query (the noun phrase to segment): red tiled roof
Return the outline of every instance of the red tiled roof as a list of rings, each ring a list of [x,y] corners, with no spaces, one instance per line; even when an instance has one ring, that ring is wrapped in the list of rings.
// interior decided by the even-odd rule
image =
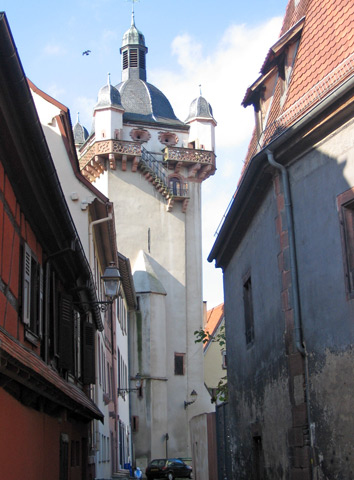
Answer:
[[[290,0],[288,4],[282,27],[281,36],[285,35],[304,16],[305,20],[297,53],[286,96],[282,104],[280,100],[281,96],[279,79],[275,88],[273,99],[265,128],[260,141],[262,149],[278,133],[287,128],[347,78],[354,74],[354,0],[301,0],[295,8],[295,0]],[[245,162],[246,166],[257,151],[257,139],[256,132],[253,132]]]
[[[287,99],[284,105],[284,111],[288,108],[310,89],[319,82],[350,55],[354,52],[354,0],[313,0],[309,5],[306,14],[306,20],[293,71],[293,77],[290,83]]]
[[[33,352],[16,340],[11,337],[2,329],[0,329],[0,359],[14,363],[22,370],[28,373],[29,382],[26,382],[26,377],[19,374],[17,380],[21,383],[26,384],[30,388],[30,379],[36,378],[39,382],[47,385],[54,392],[57,403],[66,406],[73,403],[81,409],[83,416],[90,418],[103,419],[103,414],[86,394],[76,386],[67,382],[54,370]],[[0,373],[6,374],[6,367],[0,363]],[[54,397],[47,390],[43,388],[43,396],[50,395],[51,400]]]
[[[220,324],[224,318],[224,303],[223,303],[207,311],[207,322],[204,331],[210,335],[211,336],[213,336],[216,331],[220,325]],[[205,349],[209,343],[210,342],[206,342],[203,347]]]

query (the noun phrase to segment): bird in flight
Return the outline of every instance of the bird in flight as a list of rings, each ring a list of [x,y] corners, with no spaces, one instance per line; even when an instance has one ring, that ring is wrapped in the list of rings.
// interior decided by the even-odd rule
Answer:
[[[91,52],[91,50],[86,50],[81,54],[84,55],[88,56]]]

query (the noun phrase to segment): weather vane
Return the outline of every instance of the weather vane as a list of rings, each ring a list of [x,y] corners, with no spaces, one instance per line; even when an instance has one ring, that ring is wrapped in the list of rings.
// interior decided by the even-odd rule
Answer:
[[[128,2],[132,3],[132,10],[134,14],[134,5],[135,3],[141,1],[139,0],[125,0]]]

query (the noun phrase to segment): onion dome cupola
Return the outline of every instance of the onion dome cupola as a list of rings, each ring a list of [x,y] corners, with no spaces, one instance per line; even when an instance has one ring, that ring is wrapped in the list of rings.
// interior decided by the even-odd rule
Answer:
[[[213,112],[211,106],[204,97],[200,95],[200,96],[193,100],[190,106],[189,110],[189,114],[185,122],[188,123],[196,119],[206,119],[213,120],[216,125],[216,122],[213,116]]]
[[[84,144],[87,139],[89,135],[89,134],[86,128],[82,125],[81,124],[79,120],[79,111],[77,114],[77,120],[73,128],[73,133],[75,145],[76,147],[80,147],[83,143]]]
[[[122,58],[122,81],[125,81],[129,79],[140,79],[146,82],[146,54],[148,50],[145,44],[145,39],[143,34],[135,27],[134,9],[132,12],[131,26],[128,31],[124,34],[120,51]]]
[[[106,85],[105,85],[99,90],[97,103],[94,108],[94,129],[96,137],[96,140],[101,139],[120,139],[120,133],[123,127],[123,115],[124,109],[121,102],[121,97],[119,91],[110,82],[110,74],[108,74],[108,80]]]
[[[213,151],[215,151],[215,127],[217,123],[214,118],[212,108],[205,98],[201,94],[195,99],[191,103],[188,116],[185,122],[190,126],[189,137],[189,143],[193,145],[197,149],[203,149]]]
[[[120,94],[116,87],[112,86],[110,82],[110,74],[108,74],[108,80],[106,84],[99,90],[97,103],[94,108],[94,111],[101,109],[112,108],[123,109],[121,102]]]

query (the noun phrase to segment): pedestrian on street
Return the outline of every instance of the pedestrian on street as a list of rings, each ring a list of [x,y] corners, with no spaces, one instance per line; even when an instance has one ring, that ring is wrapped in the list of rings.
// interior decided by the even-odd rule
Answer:
[[[142,477],[142,473],[139,467],[137,467],[134,473],[134,477],[137,479],[141,479]]]

